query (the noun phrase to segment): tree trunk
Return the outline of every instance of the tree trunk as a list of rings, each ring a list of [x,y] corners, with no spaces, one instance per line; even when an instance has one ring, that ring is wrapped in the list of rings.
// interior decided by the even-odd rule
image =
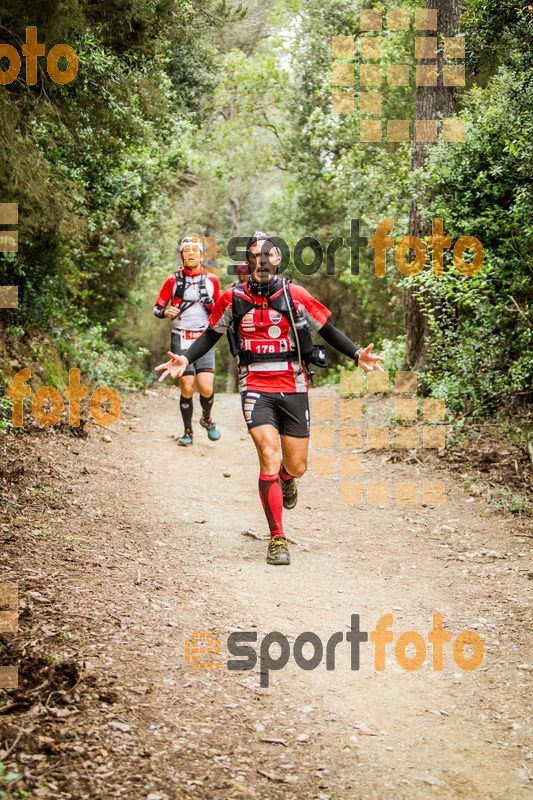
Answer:
[[[231,211],[231,232],[233,237],[239,236],[240,230],[240,202],[238,196],[234,196],[229,198],[229,203]]]
[[[436,9],[438,17],[438,35],[433,31],[418,31],[417,36],[438,36],[436,65],[438,73],[438,85],[434,87],[421,86],[416,88],[415,101],[415,120],[441,119],[453,116],[455,112],[454,91],[453,87],[443,86],[442,73],[444,58],[442,36],[450,37],[457,33],[463,4],[462,0],[427,0],[426,9]],[[405,296],[406,349],[405,358],[405,368],[420,371],[424,370],[426,364],[429,334],[427,322],[411,289],[407,289]],[[423,227],[417,195],[415,193],[411,198],[409,220],[409,235],[421,238],[427,233]],[[411,157],[411,171],[424,166],[431,143],[418,142],[414,140]],[[432,59],[420,59],[419,64],[436,64]]]

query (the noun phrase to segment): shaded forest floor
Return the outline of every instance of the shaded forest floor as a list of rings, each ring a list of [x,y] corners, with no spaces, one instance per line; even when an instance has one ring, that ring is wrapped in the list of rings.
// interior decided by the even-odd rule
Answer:
[[[224,435],[219,443],[209,443],[198,425],[193,449],[179,449],[170,435],[179,431],[177,391],[165,389],[128,398],[120,422],[108,431],[88,423],[78,437],[68,427],[1,437],[0,583],[16,582],[19,592],[19,632],[0,634],[0,665],[19,665],[19,688],[0,693],[0,797],[174,800],[181,797],[347,800],[354,798],[526,798],[533,770],[528,732],[531,662],[530,618],[531,518],[524,509],[530,459],[516,447],[496,446],[485,436],[440,453],[363,452],[362,482],[445,482],[446,503],[406,506],[339,503],[338,478],[317,474],[316,463],[300,483],[299,507],[285,516],[293,562],[289,569],[267,567],[265,525],[256,490],[256,455],[243,424],[237,395],[218,396],[215,414]],[[260,688],[259,671],[231,672],[226,667],[228,633],[241,630],[258,632],[257,651],[266,632],[282,631],[292,645],[300,632],[315,631],[325,643],[335,631],[348,631],[351,614],[361,614],[361,628],[370,632],[384,613],[394,614],[393,635],[415,629],[426,639],[435,612],[441,612],[452,635],[473,628],[485,642],[485,660],[476,672],[460,671],[446,646],[442,673],[431,670],[431,647],[421,669],[408,673],[395,662],[394,645],[387,645],[386,671],[374,671],[374,645],[362,644],[360,671],[351,670],[348,643],[337,646],[335,671],[302,671],[291,658],[283,670],[271,673],[269,688]],[[184,659],[184,643],[195,632],[211,632],[223,643],[219,669],[194,669]],[[314,400],[332,398],[334,388],[315,390]],[[380,400],[373,398],[368,413],[378,412]]]

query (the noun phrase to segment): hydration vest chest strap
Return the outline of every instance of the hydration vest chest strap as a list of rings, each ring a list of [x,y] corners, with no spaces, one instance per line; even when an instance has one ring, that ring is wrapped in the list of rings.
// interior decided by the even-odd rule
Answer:
[[[288,361],[293,362],[298,361],[298,354],[294,350],[286,352],[268,353],[255,353],[250,350],[241,350],[234,354],[238,356],[240,366],[254,364],[252,363],[277,362]]]
[[[206,273],[201,273],[201,281],[197,284],[199,297],[198,301],[194,300],[190,300],[186,301],[183,299],[185,291],[187,287],[187,277],[183,270],[179,270],[174,273],[175,281],[175,285],[173,293],[173,297],[180,300],[179,309],[179,316],[196,302],[200,302],[205,309],[206,313],[210,313],[214,305],[213,300],[210,296],[207,287],[207,282]],[[190,281],[189,285],[195,285],[193,281]]]

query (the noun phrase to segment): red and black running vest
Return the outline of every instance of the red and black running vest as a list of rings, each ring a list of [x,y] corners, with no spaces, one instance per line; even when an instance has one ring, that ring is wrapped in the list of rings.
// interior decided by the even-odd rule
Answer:
[[[237,285],[232,288],[232,306],[233,328],[228,330],[228,338],[232,355],[238,356],[240,365],[246,365],[259,362],[280,361],[280,353],[253,352],[243,346],[243,338],[239,330],[240,323],[249,312],[255,309],[273,309],[283,315],[288,321],[293,334],[299,341],[302,360],[307,363],[312,355],[313,347],[312,335],[308,326],[296,309],[290,290],[290,281],[283,278],[281,287],[270,296],[264,296],[259,303],[254,298],[245,288],[246,284]],[[282,359],[286,361],[298,361],[298,351],[294,349],[283,354]]]

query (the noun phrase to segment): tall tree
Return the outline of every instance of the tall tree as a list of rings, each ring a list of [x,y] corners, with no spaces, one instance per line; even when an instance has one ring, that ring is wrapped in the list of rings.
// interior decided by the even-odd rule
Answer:
[[[444,49],[442,37],[453,37],[458,31],[463,4],[463,0],[426,0],[426,10],[437,10],[438,26],[437,59],[426,58],[419,60],[421,64],[436,65],[437,73],[437,86],[418,86],[415,95],[415,120],[436,120],[454,116],[455,111],[454,88],[443,84]],[[422,372],[426,364],[429,333],[426,319],[415,295],[415,287],[408,287],[405,296],[406,350],[405,357],[405,367]],[[409,223],[409,235],[422,238],[424,232],[420,206],[417,195],[413,194],[410,204]],[[415,136],[411,158],[411,169],[416,170],[423,167],[426,161],[431,143],[417,141]],[[421,36],[435,36],[434,31],[422,31]]]

